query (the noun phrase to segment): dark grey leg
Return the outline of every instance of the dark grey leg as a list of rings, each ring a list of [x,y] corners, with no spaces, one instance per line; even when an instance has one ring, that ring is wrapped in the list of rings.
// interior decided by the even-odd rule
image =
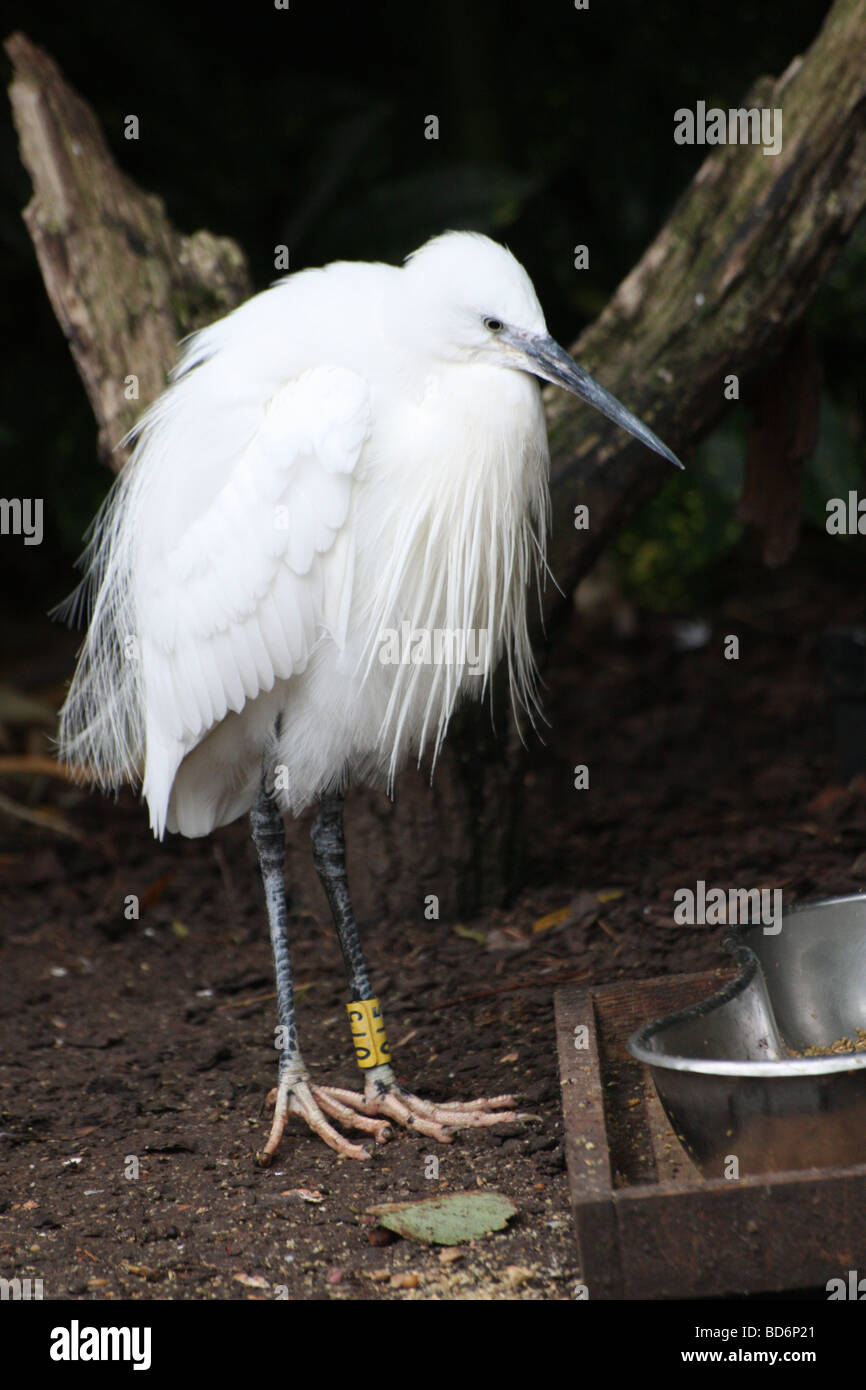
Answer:
[[[331,1147],[347,1157],[367,1159],[369,1155],[366,1149],[349,1141],[334,1128],[327,1117],[370,1134],[380,1143],[391,1133],[387,1122],[354,1111],[344,1103],[342,1092],[314,1085],[309,1081],[300,1051],[294,1000],[293,974],[290,960],[285,885],[285,835],[282,817],[273,794],[268,793],[270,749],[265,756],[260,794],[250,816],[251,829],[259,860],[266,901],[276,979],[280,1041],[278,1085],[274,1094],[274,1116],[268,1140],[258,1158],[263,1165],[270,1162],[278,1148],[290,1113],[298,1115]]]
[[[345,840],[343,822],[343,797],[339,794],[331,794],[322,798],[311,833],[314,863],[328,899],[342,951],[352,1002],[372,999],[370,980],[350,899],[345,858]],[[388,1088],[395,1085],[395,1075],[388,1061],[387,1050],[378,1065],[363,1067],[367,1093],[382,1097]]]
[[[323,797],[311,833],[314,863],[326,893],[336,927],[345,964],[352,1000],[366,1000],[372,996],[368,972],[349,895],[345,857],[345,841],[343,823],[343,797],[339,793]]]
[[[292,966],[289,952],[285,884],[285,834],[283,820],[273,796],[268,794],[263,776],[259,797],[250,814],[252,836],[258,855],[265,895],[276,979],[278,1024],[281,1028],[279,1074],[281,1081],[286,1072],[292,1070],[299,1076],[304,1073],[300,1057],[294,999]]]

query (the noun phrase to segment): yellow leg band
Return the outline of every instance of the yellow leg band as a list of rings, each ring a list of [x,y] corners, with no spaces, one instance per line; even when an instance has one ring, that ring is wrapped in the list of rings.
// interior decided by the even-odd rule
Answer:
[[[347,1004],[351,1032],[355,1048],[357,1064],[362,1069],[367,1069],[390,1062],[391,1058],[382,1014],[378,998],[368,999]]]

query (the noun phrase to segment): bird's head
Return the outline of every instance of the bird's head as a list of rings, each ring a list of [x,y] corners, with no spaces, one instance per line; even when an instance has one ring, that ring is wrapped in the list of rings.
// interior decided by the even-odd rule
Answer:
[[[573,393],[677,467],[683,466],[669,448],[642,422],[581,368],[548,333],[544,315],[527,272],[505,247],[478,233],[448,232],[425,243],[407,259],[405,270],[412,301],[426,305],[420,317],[429,348],[431,332],[439,355],[449,361],[469,361],[524,371]]]

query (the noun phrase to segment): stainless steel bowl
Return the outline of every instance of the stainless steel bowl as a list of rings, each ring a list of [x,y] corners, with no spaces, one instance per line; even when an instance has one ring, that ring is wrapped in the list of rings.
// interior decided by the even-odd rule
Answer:
[[[866,897],[864,893],[803,904],[783,913],[779,933],[768,936],[761,925],[736,928],[721,943],[735,956],[739,974],[729,985],[705,1001],[642,1027],[628,1039],[629,1052],[650,1068],[657,1092],[677,1136],[702,1172],[711,1177],[866,1163],[866,1052],[792,1058],[789,1051],[829,1045],[866,1027]]]

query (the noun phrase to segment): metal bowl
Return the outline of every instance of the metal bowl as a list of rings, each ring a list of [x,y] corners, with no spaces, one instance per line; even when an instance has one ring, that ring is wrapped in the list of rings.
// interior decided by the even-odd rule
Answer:
[[[735,957],[739,973],[729,985],[703,1002],[642,1027],[627,1041],[630,1053],[650,1068],[658,1094],[677,1136],[704,1176],[716,1177],[866,1163],[866,1051],[796,1058],[789,1052],[827,1046],[866,1027],[866,893],[802,904],[784,912],[778,934],[767,934],[761,925],[736,928],[721,943]]]

